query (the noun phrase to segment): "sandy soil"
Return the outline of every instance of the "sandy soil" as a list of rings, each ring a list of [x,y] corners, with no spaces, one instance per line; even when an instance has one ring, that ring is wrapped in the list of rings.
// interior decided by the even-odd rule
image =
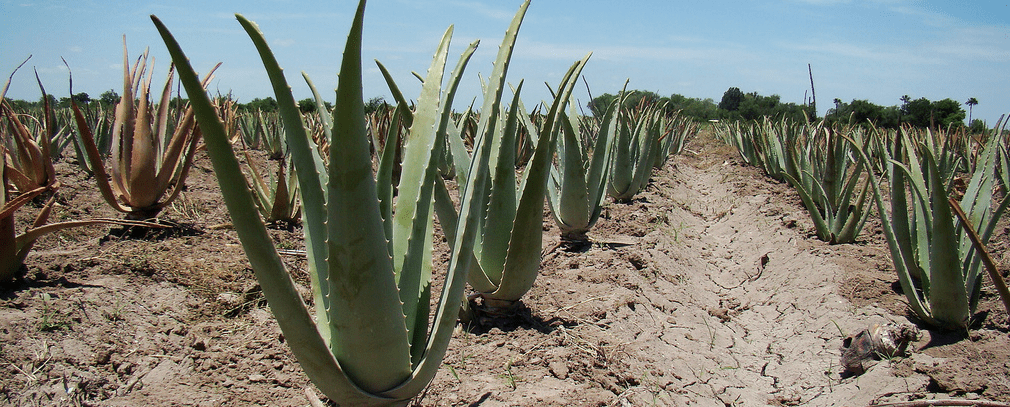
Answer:
[[[979,310],[986,318],[967,334],[923,330],[908,356],[881,361],[859,376],[844,377],[839,362],[841,339],[879,322],[911,323],[880,233],[871,227],[857,244],[830,246],[814,239],[809,219],[791,190],[740,164],[733,151],[704,134],[654,174],[653,181],[634,203],[609,203],[588,247],[570,251],[561,246],[552,218],[545,217],[541,275],[514,318],[484,319],[456,330],[442,368],[425,394],[414,403],[424,406],[827,405],[859,405],[929,399],[975,399],[1010,402],[1010,338],[1006,313],[991,290],[986,289]],[[44,237],[30,256],[21,279],[0,290],[0,404],[23,406],[82,405],[121,406],[305,406],[309,401],[306,391],[318,394],[301,372],[262,298],[224,210],[208,160],[201,155],[180,201],[164,212],[162,218],[180,225],[169,233],[138,237],[99,227],[69,231]],[[54,221],[117,215],[102,201],[93,185],[68,158],[58,164],[64,186]],[[302,248],[300,229],[273,229],[279,249]],[[1010,262],[1005,253],[1008,229],[1004,227],[992,246],[1004,275]],[[304,260],[294,255],[284,257],[297,279],[307,286]]]

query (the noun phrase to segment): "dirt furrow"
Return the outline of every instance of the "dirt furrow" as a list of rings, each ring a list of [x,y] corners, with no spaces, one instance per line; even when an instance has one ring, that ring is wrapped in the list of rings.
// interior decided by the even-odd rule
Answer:
[[[783,404],[829,405],[842,400],[865,405],[884,392],[907,392],[911,387],[924,389],[928,380],[922,375],[891,381],[872,393],[841,381],[838,349],[845,334],[858,331],[872,323],[900,320],[877,308],[856,308],[836,293],[845,271],[832,260],[833,253],[810,241],[793,221],[777,214],[797,211],[775,197],[785,187],[750,177],[753,173],[743,168],[727,170],[722,163],[686,159],[668,173],[658,173],[654,181],[664,193],[646,195],[649,204],[659,208],[669,208],[669,223],[687,231],[674,238],[671,233],[653,232],[642,238],[644,245],[674,261],[656,261],[657,255],[650,256],[653,272],[662,277],[640,288],[647,308],[678,322],[678,327],[660,323],[628,347],[650,364],[661,366],[658,377],[674,377],[670,389],[697,387],[687,393],[668,391],[655,398],[670,404],[752,405]],[[687,305],[673,310],[652,298],[670,296]],[[684,281],[671,290],[666,281]]]

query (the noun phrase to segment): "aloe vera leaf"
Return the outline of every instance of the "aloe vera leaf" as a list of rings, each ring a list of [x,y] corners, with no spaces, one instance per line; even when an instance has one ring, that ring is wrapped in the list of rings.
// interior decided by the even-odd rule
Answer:
[[[131,134],[128,149],[130,153],[126,180],[129,191],[127,197],[129,205],[134,209],[151,207],[157,200],[155,186],[152,180],[156,179],[156,163],[158,159],[156,155],[154,135],[151,126],[152,121],[149,92],[150,92],[150,76],[145,82],[142,77],[141,93],[137,95],[139,99],[139,104],[136,109],[135,123],[135,132]]]
[[[492,68],[492,72],[483,88],[484,94],[484,99],[475,137],[475,146],[473,154],[475,157],[485,153],[481,148],[491,148],[488,164],[493,168],[497,168],[499,146],[501,145],[501,138],[496,136],[497,132],[504,121],[499,118],[507,73],[517,36],[530,1],[525,0],[514,16],[498,50],[497,56]],[[478,241],[474,248],[475,255],[480,260],[479,267],[474,267],[470,272],[475,275],[471,279],[471,284],[487,279],[488,275],[496,275],[501,272],[481,270],[482,268],[496,266],[485,260],[483,254],[486,238],[499,239],[495,234],[486,234],[484,228],[486,223],[482,221],[478,228]],[[487,205],[480,208],[479,216],[483,219],[488,212]],[[485,184],[481,194],[489,194],[491,188],[490,184]],[[471,163],[471,168],[469,173],[473,173],[473,166],[478,164],[475,158]],[[496,277],[490,281],[497,281]],[[504,235],[499,232],[498,236]],[[468,184],[473,183],[468,180]]]
[[[273,221],[286,219],[291,210],[289,196],[290,192],[287,185],[287,178],[285,172],[285,166],[283,162],[279,162],[276,183],[276,188],[273,189],[271,199],[273,200],[268,219]]]
[[[447,129],[451,125],[452,104],[466,65],[476,49],[479,42],[474,40],[463,52],[455,68],[451,71],[447,85],[440,100],[437,97],[439,89],[434,87],[434,101],[438,101],[437,126],[433,133],[434,139],[431,144],[423,186],[418,204],[426,201],[428,206],[424,212],[419,212],[414,219],[425,219],[427,224],[424,232],[424,240],[421,279],[416,290],[400,281],[401,298],[414,291],[418,291],[418,297],[413,300],[416,305],[411,307],[408,302],[409,298],[403,301],[411,336],[411,349],[412,363],[416,365],[424,355],[427,335],[431,283],[432,241],[433,218],[430,214],[434,205],[432,198],[434,183],[442,181],[437,169],[438,163],[445,156],[446,139],[449,135]],[[445,62],[445,52],[440,52],[440,67],[430,71],[425,83],[426,88],[429,81],[437,83],[441,78]],[[418,113],[427,114],[428,110],[419,108]],[[422,105],[422,98],[418,99],[418,105]],[[400,178],[402,186],[404,178]],[[443,231],[447,235],[453,233]],[[448,32],[451,36],[451,27]],[[423,120],[425,125],[428,120]],[[412,241],[416,238],[412,236]]]
[[[929,301],[932,315],[937,321],[950,328],[961,329],[966,328],[970,315],[964,277],[962,273],[957,251],[951,249],[957,246],[957,232],[955,228],[953,215],[946,201],[946,189],[932,154],[926,153],[925,158],[931,181],[930,192],[932,203],[932,238],[930,244],[929,260],[931,267]]]
[[[291,154],[292,162],[298,174],[299,185],[303,200],[303,232],[305,236],[309,274],[312,281],[317,310],[316,317],[324,340],[330,345],[333,334],[329,319],[330,299],[326,268],[328,252],[326,245],[327,234],[325,223],[327,215],[326,198],[323,188],[323,178],[329,178],[321,159],[317,160],[318,150],[304,129],[300,112],[281,69],[257,25],[239,14],[235,16],[255,45],[269,77],[278,103],[281,117],[285,126],[285,133]]]
[[[629,120],[618,120],[619,129],[614,147],[614,160],[611,170],[610,182],[608,188],[608,194],[618,200],[625,200],[624,196],[629,189],[633,178],[633,172],[631,150],[632,135],[629,125]]]
[[[629,190],[630,194],[626,199],[630,199],[641,191],[648,182],[651,177],[652,164],[651,164],[653,147],[655,146],[655,139],[659,136],[658,121],[656,118],[659,112],[654,112],[652,118],[647,122],[643,123],[642,130],[638,137],[640,137],[638,147],[639,149],[635,156],[636,161],[634,169],[634,176],[631,186]]]
[[[290,277],[285,270],[265,226],[260,220],[250,195],[241,181],[241,174],[222,125],[217,119],[215,110],[197,81],[196,75],[175,39],[161,21],[153,17],[180,71],[180,76],[195,108],[204,134],[211,160],[220,179],[222,194],[229,209],[236,230],[242,238],[247,257],[263,286],[264,294],[268,299],[287,340],[305,372],[328,398],[354,404],[389,403],[386,398],[365,393],[346,377],[317,330]],[[362,2],[356,19],[360,21],[364,6]]]
[[[381,215],[384,221],[384,229],[387,240],[387,246],[390,258],[394,257],[393,214],[394,189],[392,182],[395,159],[403,112],[409,110],[399,103],[394,112],[386,136],[387,143],[380,153],[376,175],[377,191]],[[373,142],[374,147],[378,148],[378,142]]]
[[[563,233],[569,231],[584,232],[589,223],[590,211],[590,197],[587,185],[587,176],[580,144],[568,116],[562,113],[560,124],[561,134],[558,138],[558,147],[564,146],[564,151],[558,151],[560,160],[564,161],[559,200],[560,206],[555,209],[568,230],[562,230]]]
[[[891,253],[891,257],[903,291],[914,313],[929,324],[935,323],[926,305],[922,300],[913,284],[912,273],[909,268],[916,264],[907,264],[911,254],[906,257],[907,242],[901,242],[898,237],[903,233],[907,234],[907,229],[901,229],[905,226],[892,223],[892,217],[907,214],[907,209],[904,205],[904,183],[898,171],[891,170],[890,180],[892,191],[892,212],[887,210],[878,182],[870,182],[881,223],[881,227]],[[870,160],[862,144],[853,138],[843,135],[846,140],[853,145],[861,162],[868,166],[870,165]],[[896,203],[893,197],[901,195],[901,202]]]
[[[156,111],[154,132],[155,136],[155,154],[158,158],[156,189],[163,190],[167,188],[169,181],[174,173],[182,152],[185,140],[193,135],[189,132],[180,132],[187,127],[181,123],[174,131],[171,138],[168,137],[168,129],[169,112],[174,76],[174,65],[170,65],[165,85]]]
[[[452,253],[444,285],[435,315],[432,331],[428,338],[424,354],[419,363],[415,365],[411,379],[399,387],[382,394],[399,399],[405,399],[419,394],[429,383],[441,365],[448,346],[449,340],[456,325],[463,292],[476,260],[473,255],[474,247],[479,231],[479,226],[482,222],[481,209],[486,206],[485,194],[486,184],[489,179],[488,172],[493,134],[486,137],[481,133],[475,137],[474,155],[466,177],[466,183],[461,189],[461,201],[458,219],[463,222],[455,227],[453,232],[445,229],[447,234],[452,233]],[[528,5],[528,0],[520,8],[513,20],[510,30],[517,30]],[[439,191],[436,195],[436,206],[440,197],[448,198]]]
[[[930,195],[926,177],[929,173],[919,160],[916,147],[910,137],[902,137],[897,141],[901,143],[904,154],[908,162],[907,166],[899,162],[895,163],[897,168],[904,174],[908,181],[911,192],[913,220],[908,224],[911,228],[909,235],[912,239],[919,269],[921,273],[920,281],[924,295],[928,298],[932,281],[931,272],[932,262],[928,261],[928,254],[930,250],[930,240],[932,235],[933,219],[932,207],[930,203]]]
[[[428,302],[421,303],[420,299],[427,301],[427,289],[430,285],[431,271],[431,215],[432,188],[437,172],[436,166],[438,158],[436,151],[438,138],[436,127],[439,120],[439,99],[447,56],[453,30],[451,25],[445,32],[430,65],[419,96],[413,122],[404,146],[402,169],[398,192],[397,210],[393,216],[393,265],[399,290],[400,299],[411,343],[418,346],[411,346],[411,360],[416,363],[422,355],[428,320]]]
[[[309,87],[313,95],[317,105],[323,107],[316,110],[322,124],[323,135],[327,141],[332,139],[332,117],[325,107],[325,102],[308,75],[303,72],[302,74],[303,78]],[[320,186],[329,184],[328,174],[318,146],[307,133],[306,136],[306,143],[309,148],[309,152],[316,169],[314,173],[318,174],[318,183]],[[321,194],[325,200],[325,194]]]
[[[75,101],[71,97],[71,106],[74,113],[74,117],[78,125],[78,133],[81,139],[97,183],[99,191],[107,203],[115,209],[121,212],[127,212],[130,210],[121,204],[114,194],[105,166],[95,142],[93,133],[84,116],[81,112]]]
[[[791,184],[801,199],[809,214],[814,224],[817,235],[821,240],[830,241],[833,239],[833,234],[829,225],[825,218],[821,215],[820,209],[815,202],[807,188],[790,174],[784,172],[783,176],[786,181]]]
[[[395,387],[408,378],[411,370],[408,336],[397,287],[393,264],[387,253],[383,222],[380,215],[365,123],[361,79],[361,19],[359,14],[352,25],[341,64],[335,105],[342,107],[335,111],[329,162],[329,183],[327,187],[327,222],[328,282],[330,286],[330,324],[333,330],[330,347],[348,376],[366,391],[375,393]]]
[[[572,65],[562,81],[562,85],[543,126],[547,134],[542,133],[533,157],[524,175],[524,179],[521,185],[521,195],[517,211],[501,281],[497,290],[486,297],[498,300],[513,301],[520,299],[531,287],[537,276],[539,269],[542,244],[542,227],[544,198],[546,192],[548,172],[553,154],[553,147],[559,128],[557,123],[560,118],[565,105],[570,98],[578,77],[590,55]]]
[[[456,177],[458,185],[466,185],[467,181],[466,177],[471,164],[471,159],[462,138],[464,133],[461,128],[458,134],[447,134],[448,147],[452,156],[452,160],[456,169]],[[469,109],[463,116],[461,123],[465,123],[471,112]]]
[[[870,177],[867,177],[860,190],[855,204],[852,205],[852,210],[844,217],[845,221],[842,225],[839,234],[839,243],[846,242],[853,242],[856,238],[867,220],[871,211],[870,208],[866,207],[869,188]],[[839,211],[848,211],[849,204],[846,202],[845,207],[840,207]]]
[[[960,202],[961,207],[967,208],[965,214],[972,229],[981,231],[978,237],[983,245],[987,243],[999,219],[1007,206],[1007,200],[1006,196],[998,205],[995,210],[990,208],[994,198],[992,193],[997,183],[997,160],[999,156],[999,151],[1003,149],[1003,139],[995,136],[989,142],[976,165],[967,189]],[[976,249],[967,235],[962,235],[960,251],[962,262],[962,270],[965,276],[966,286],[969,291],[969,310],[975,310],[981,287],[983,253]]]
[[[481,116],[478,126],[478,134],[483,135],[493,131],[498,119],[506,76],[517,37],[522,22],[531,0],[526,0],[520,7],[512,21],[499,48],[497,56],[491,73],[484,88],[484,101],[480,110]]]
[[[909,213],[915,210],[913,205],[910,209],[906,194],[906,177],[897,164],[892,158],[886,156],[881,159],[886,165],[890,186],[890,193],[889,197],[891,202],[890,223],[893,227],[896,249],[902,258],[902,262],[908,269],[903,271],[908,272],[911,278],[924,280],[923,272],[914,254],[912,235],[912,224],[909,218]],[[895,139],[893,150],[893,155],[899,159],[903,156],[901,139]],[[903,293],[915,294],[915,289],[911,284],[906,288],[902,282]],[[887,213],[884,208],[878,205],[878,213]],[[880,147],[880,151],[886,155],[886,149]],[[874,183],[874,191],[879,189]]]
[[[227,137],[225,130],[185,55],[172,35],[157,17],[151,16],[179,70],[180,79],[189,96],[204,134],[205,143],[219,180],[225,202],[250,262],[289,345],[305,372],[323,393],[331,399],[360,404],[383,402],[384,398],[363,393],[344,373],[323,339],[289,275],[286,271],[259,216]]]
[[[617,105],[617,100],[615,99],[608,108],[600,124],[600,129],[593,150],[593,156],[591,160],[587,177],[587,184],[590,195],[588,200],[598,207],[601,205],[605,196],[605,189],[609,176],[609,168],[611,161],[616,128],[616,117],[619,109]]]
[[[399,88],[396,84],[391,75],[385,67],[379,60],[374,60],[384,78],[394,99],[398,105],[401,104],[404,106],[410,106],[410,104],[403,95]],[[413,112],[408,109],[407,108],[403,114],[404,125],[408,128],[412,126],[413,118]]]
[[[506,117],[502,118],[495,133],[500,135],[492,144],[489,164],[494,171],[490,181],[488,203],[484,217],[485,228],[480,250],[477,254],[484,275],[497,287],[501,282],[510,244],[511,234],[516,227],[517,198],[515,165],[516,147],[516,134],[518,130],[518,103],[522,87],[520,82]]]

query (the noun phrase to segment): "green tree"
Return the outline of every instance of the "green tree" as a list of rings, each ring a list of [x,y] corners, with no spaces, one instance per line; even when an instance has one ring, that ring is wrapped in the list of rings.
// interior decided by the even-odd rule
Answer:
[[[719,109],[730,111],[734,111],[738,110],[745,97],[744,93],[738,87],[730,87],[724,94],[718,106]]]
[[[58,100],[51,94],[47,94],[43,96],[42,96],[37,102],[39,106],[43,106],[46,101],[48,100],[49,105],[54,108],[58,106]]]
[[[31,102],[19,99],[14,99],[4,98],[16,112],[23,112],[27,111],[37,104],[37,102]]]
[[[382,96],[377,96],[368,100],[365,104],[364,109],[366,114],[372,113],[382,108],[388,108],[389,105]]]
[[[912,101],[907,95],[902,98],[903,104],[901,108],[902,117],[901,118],[902,122],[907,123],[913,126],[922,128],[933,127],[934,119],[932,102],[923,97]]]
[[[949,98],[942,100],[933,102],[931,106],[935,120],[935,125],[941,128],[956,127],[964,126],[964,122],[966,115],[959,102]]]
[[[245,104],[244,108],[248,110],[259,110],[269,112],[277,111],[278,105],[276,101],[272,97],[268,97],[264,99],[259,98],[255,98],[250,102]]]
[[[617,97],[617,96],[609,93],[605,93],[601,95],[594,98],[589,102],[587,103],[587,107],[590,111],[594,117],[602,117],[604,114],[607,108]]]
[[[104,92],[100,95],[99,101],[104,107],[108,107],[116,105],[120,101],[120,96],[115,90],[111,89]]]
[[[912,101],[907,95],[902,98],[903,104],[901,108],[902,117],[902,121],[913,126],[925,128],[930,127],[945,128],[951,126],[962,126],[966,115],[959,102],[949,98],[943,100],[932,102],[923,97]]]
[[[649,91],[634,90],[629,93],[626,99],[623,107],[629,109],[638,106],[644,102],[644,106],[651,106],[662,102],[662,98],[657,93]]]
[[[674,94],[667,98],[671,110],[676,111],[680,111],[682,115],[690,117],[696,121],[706,121],[719,118],[718,107],[714,100],[710,98],[703,99],[697,98],[691,98],[678,94]]]
[[[306,98],[297,102],[299,110],[303,113],[312,113],[316,112],[317,108],[316,102],[314,98]]]
[[[897,107],[886,107],[877,105],[865,100],[854,99],[849,103],[844,103],[839,99],[835,99],[835,107],[828,111],[824,118],[830,123],[841,123],[857,125],[867,125],[871,124],[875,126],[887,128],[897,128],[899,125],[900,113]]]
[[[987,124],[983,120],[977,119],[973,119],[970,123],[968,130],[970,134],[980,134],[985,133],[989,130]]]

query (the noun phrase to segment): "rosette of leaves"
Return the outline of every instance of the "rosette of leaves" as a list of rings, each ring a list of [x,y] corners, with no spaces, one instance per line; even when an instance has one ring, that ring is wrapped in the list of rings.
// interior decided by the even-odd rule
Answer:
[[[589,238],[585,235],[597,222],[602,212],[603,204],[607,195],[606,191],[613,150],[612,146],[617,126],[616,116],[619,109],[616,98],[608,107],[598,126],[593,126],[597,134],[584,137],[580,131],[580,127],[575,115],[563,115],[561,122],[561,137],[557,137],[557,159],[551,169],[548,193],[551,212],[564,240],[575,243],[586,242]]]
[[[613,161],[608,189],[608,195],[618,202],[627,202],[631,200],[648,184],[655,159],[653,149],[657,147],[662,133],[661,111],[658,106],[652,105],[632,111],[624,111],[618,120],[618,128],[614,144]]]
[[[439,178],[436,165],[445,134],[438,123],[447,123],[453,93],[474,45],[466,50],[443,93],[441,85],[452,29],[448,30],[433,59],[412,116],[411,133],[405,145],[395,213],[385,212],[393,205],[384,197],[392,197],[391,186],[373,177],[361,87],[361,47],[364,0],[358,6],[343,55],[334,113],[321,116],[331,146],[326,164],[302,125],[302,118],[283,73],[257,26],[239,15],[238,19],[256,46],[274,88],[303,199],[303,224],[315,309],[314,317],[301,299],[258,214],[221,123],[182,50],[161,22],[152,17],[179,68],[180,76],[195,109],[229,212],[252,266],[289,345],[310,379],[328,398],[342,405],[402,405],[425,388],[441,364],[455,325],[472,256],[481,210],[485,206],[484,183],[488,182],[488,162],[494,135],[480,139],[477,154],[462,191],[460,212],[454,214],[460,222],[444,229],[453,249],[431,327],[428,322],[431,291],[432,193]],[[515,30],[529,2],[522,6],[510,30]]]
[[[290,225],[299,223],[301,210],[300,197],[296,174],[292,167],[285,159],[277,160],[272,160],[277,166],[276,172],[265,176],[257,168],[249,154],[246,152],[246,160],[249,165],[251,175],[249,183],[254,194],[255,202],[266,222],[272,224],[283,222]]]
[[[76,103],[71,104],[84,146],[102,196],[111,207],[126,214],[127,219],[149,219],[154,217],[181,193],[201,135],[191,107],[175,113],[170,105],[175,65],[169,68],[168,77],[157,104],[151,102],[150,86],[152,79],[148,73],[148,54],[146,50],[130,68],[124,35],[124,93],[117,105],[111,138],[111,165],[107,168],[96,144],[93,130]],[[215,66],[203,80],[203,87],[211,81]]]
[[[902,289],[914,314],[928,324],[939,328],[961,330],[968,328],[978,304],[982,282],[981,254],[973,244],[964,227],[959,227],[948,203],[950,193],[932,150],[921,144],[917,146],[904,132],[899,132],[889,148],[877,146],[874,151],[888,151],[889,206],[885,201],[878,182],[871,183],[883,230]],[[997,176],[996,167],[1003,140],[994,136],[981,155],[959,204],[963,208],[972,230],[979,231],[980,242],[983,246],[992,235],[999,219],[1010,203],[1005,195],[995,206],[993,193]],[[847,138],[854,144],[863,164],[869,166],[870,159],[859,139]],[[878,138],[869,143],[885,142]]]
[[[822,122],[816,125],[808,125],[800,142],[791,147],[799,179],[787,173],[781,174],[798,193],[813,221],[818,238],[831,244],[848,243],[854,242],[869,216],[870,209],[867,198],[873,176],[865,175],[863,163],[859,161],[851,143],[847,143],[837,132],[842,131],[847,132],[849,137],[864,139],[860,126],[837,131]]]
[[[676,113],[671,116],[664,116],[660,119],[664,122],[661,127],[666,129],[663,136],[657,141],[657,145],[654,149],[654,157],[653,168],[661,168],[667,162],[670,156],[680,154],[683,150],[687,139],[697,133],[698,129],[697,125],[689,118],[678,113]]]
[[[143,222],[108,219],[98,219],[52,223],[46,223],[56,202],[55,193],[49,198],[36,215],[30,227],[21,233],[17,233],[15,223],[15,213],[27,203],[47,191],[51,191],[50,187],[40,186],[32,189],[15,192],[10,176],[12,170],[7,161],[9,156],[5,148],[0,147],[0,284],[6,284],[12,279],[24,261],[37,239],[47,234],[68,228],[101,224],[114,224],[132,226],[158,227],[159,225]]]

